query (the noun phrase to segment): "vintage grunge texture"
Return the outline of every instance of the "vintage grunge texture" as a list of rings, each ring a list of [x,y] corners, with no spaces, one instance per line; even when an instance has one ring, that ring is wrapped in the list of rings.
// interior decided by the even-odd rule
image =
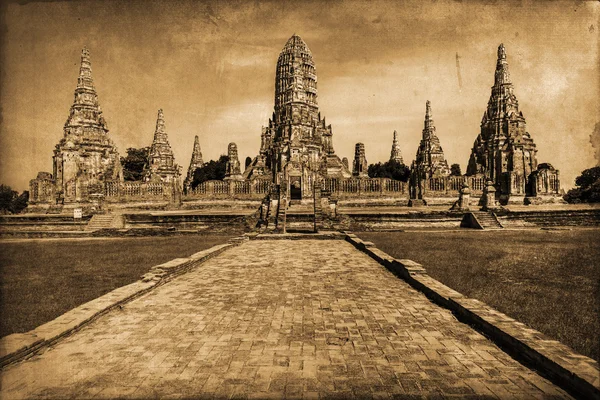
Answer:
[[[0,181],[22,191],[38,171],[51,171],[52,149],[61,137],[76,83],[82,46],[90,48],[95,83],[111,136],[123,156],[127,147],[143,147],[151,143],[157,109],[163,108],[170,140],[178,163],[188,165],[195,134],[199,136],[205,160],[213,159],[226,152],[228,142],[237,142],[241,160],[258,152],[261,129],[272,112],[276,60],[288,37],[297,32],[312,50],[317,69],[320,110],[333,126],[335,153],[351,159],[355,142],[365,142],[367,158],[371,163],[388,159],[393,131],[397,130],[405,162],[413,159],[420,139],[426,100],[430,99],[439,137],[449,163],[460,163],[464,172],[493,83],[497,45],[505,43],[516,94],[537,147],[539,162],[550,162],[561,171],[563,187],[569,188],[580,171],[598,164],[600,142],[598,124],[600,120],[598,42],[600,2],[576,2],[412,1],[408,2],[316,1],[302,2],[94,1],[6,3],[2,8]]]

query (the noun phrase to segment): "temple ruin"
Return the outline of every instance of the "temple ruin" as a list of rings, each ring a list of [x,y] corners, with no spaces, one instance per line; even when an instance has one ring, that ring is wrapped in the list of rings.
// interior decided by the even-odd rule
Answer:
[[[63,136],[55,148],[53,158],[53,174],[40,172],[37,178],[30,181],[30,204],[44,203],[57,204],[66,204],[87,201],[92,197],[104,195],[104,187],[106,182],[123,182],[123,174],[117,150],[108,134],[108,128],[98,101],[98,96],[93,82],[90,55],[87,48],[82,48],[80,70],[74,96],[74,100],[63,129]]]
[[[312,54],[305,42],[297,35],[293,35],[287,42],[279,56],[276,69],[275,100],[274,111],[267,127],[263,127],[259,154],[245,171],[244,178],[251,180],[268,174],[276,185],[285,181],[289,187],[299,188],[291,193],[294,198],[299,198],[312,196],[312,185],[315,180],[330,177],[349,178],[351,174],[334,151],[332,140],[332,128],[319,113],[317,98],[317,76]]]
[[[194,177],[195,170],[202,167],[204,164],[199,141],[199,137],[196,135],[194,139],[193,149],[191,158],[186,177],[183,186],[186,192],[191,191],[192,184]]]
[[[169,143],[165,125],[163,110],[159,108],[158,112],[156,126],[152,144],[150,148],[146,169],[144,172],[144,181],[172,183],[179,180],[180,174],[180,170],[174,159],[174,154]]]
[[[491,89],[491,94],[481,122],[481,130],[474,143],[469,161],[466,176],[483,176],[493,182],[498,194],[499,200],[503,203],[523,203],[526,196],[531,198],[526,201],[531,201],[539,195],[557,195],[560,190],[559,171],[555,169],[549,164],[541,164],[539,169],[536,155],[537,150],[533,140],[526,130],[526,121],[519,106],[510,77],[505,46],[501,43],[498,49],[494,84]]]

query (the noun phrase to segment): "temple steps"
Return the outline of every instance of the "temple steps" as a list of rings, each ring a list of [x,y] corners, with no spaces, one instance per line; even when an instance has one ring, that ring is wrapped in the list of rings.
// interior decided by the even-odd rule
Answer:
[[[91,219],[84,230],[89,231],[94,231],[104,229],[114,229],[122,227],[123,223],[123,219],[121,215],[111,214],[95,214]]]
[[[476,222],[480,225],[480,229],[503,229],[503,227],[493,212],[479,211],[472,211],[471,213],[475,218]]]

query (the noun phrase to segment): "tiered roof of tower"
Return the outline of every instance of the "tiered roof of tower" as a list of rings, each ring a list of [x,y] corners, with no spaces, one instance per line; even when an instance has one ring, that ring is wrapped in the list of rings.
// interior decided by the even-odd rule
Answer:
[[[390,161],[395,161],[401,164],[404,164],[397,138],[397,133],[395,130],[393,133],[393,140],[390,158]]]
[[[96,140],[103,141],[108,133],[108,129],[100,108],[96,91],[93,81],[91,64],[89,50],[84,46],[81,55],[81,65],[76,88],[74,92],[74,100],[70,110],[69,116],[64,126],[64,133],[70,140],[78,142],[84,139],[89,140]]]
[[[184,187],[189,187],[193,180],[195,170],[203,166],[203,159],[199,142],[199,138],[196,134],[194,141],[193,150],[190,163],[188,169],[186,178],[184,183]]]
[[[146,175],[146,179],[153,180],[160,180],[169,182],[179,176],[179,166],[175,164],[173,152],[169,143],[165,125],[163,110],[159,108],[153,141],[149,152],[148,165],[148,169]]]
[[[450,171],[441,146],[439,139],[436,134],[436,128],[432,117],[431,104],[429,100],[426,101],[426,111],[424,123],[424,128],[422,132],[422,138],[416,154],[415,166],[428,177],[444,175],[448,175]]]

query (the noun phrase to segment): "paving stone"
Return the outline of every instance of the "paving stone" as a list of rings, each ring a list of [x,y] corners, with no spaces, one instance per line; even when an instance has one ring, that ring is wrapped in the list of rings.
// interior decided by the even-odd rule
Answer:
[[[439,307],[363,253],[341,240],[259,240],[247,242],[205,262],[199,267],[108,313],[31,358],[5,368],[0,375],[0,398],[200,398],[273,399],[360,398],[460,397],[473,398],[569,398],[565,392],[513,360],[472,328],[457,321],[449,311]]]

